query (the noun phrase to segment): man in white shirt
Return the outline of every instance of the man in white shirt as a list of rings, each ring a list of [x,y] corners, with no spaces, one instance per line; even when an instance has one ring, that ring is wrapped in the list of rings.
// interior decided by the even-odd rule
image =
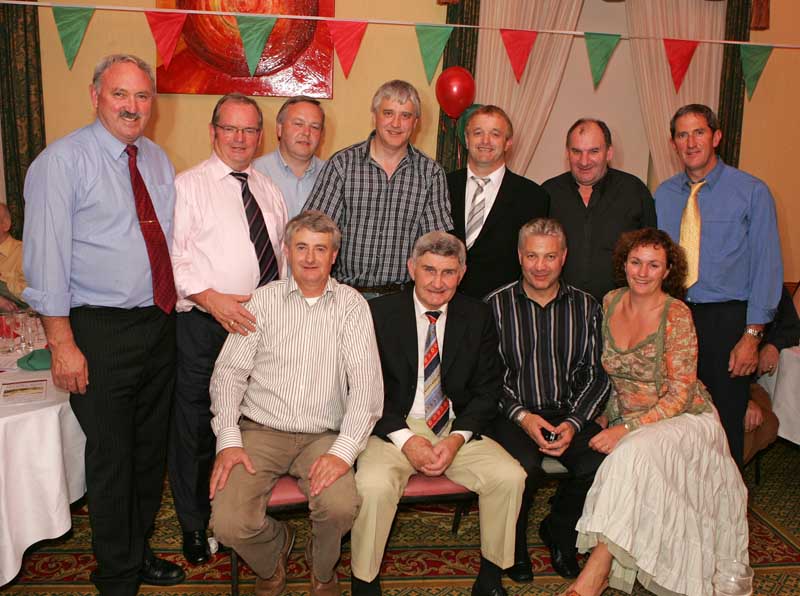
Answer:
[[[276,129],[279,145],[276,150],[255,160],[252,167],[268,176],[281,190],[286,206],[289,219],[296,216],[302,209],[325,162],[315,155],[324,131],[325,114],[318,100],[305,96],[295,96],[287,100],[280,109],[276,117]]]
[[[284,247],[292,275],[255,291],[248,306],[256,317],[256,329],[248,335],[231,334],[219,355],[211,381],[212,426],[217,438],[217,456],[211,476],[212,524],[216,536],[239,553],[256,574],[255,596],[278,596],[286,584],[286,562],[295,537],[291,527],[266,515],[265,508],[278,477],[287,473],[299,479],[299,487],[308,497],[312,529],[304,554],[311,572],[312,596],[337,596],[340,592],[335,567],[340,554],[341,539],[350,529],[361,502],[356,490],[352,467],[380,415],[383,391],[379,360],[369,308],[364,298],[353,288],[340,284],[329,276],[342,239],[338,227],[329,217],[317,211],[305,211],[290,221],[286,229]]]
[[[216,358],[229,333],[246,335],[255,329],[255,317],[244,305],[256,288],[285,274],[284,258],[281,247],[287,217],[280,191],[267,177],[253,169],[251,163],[261,140],[263,119],[260,107],[250,98],[237,93],[221,97],[215,108],[208,128],[213,148],[211,158],[177,176],[172,259],[177,295],[177,368],[168,457],[170,483],[175,501],[175,508],[183,533],[183,554],[190,564],[199,564],[209,559],[206,531],[210,514],[208,479],[214,456],[214,438],[210,424],[209,382]]]

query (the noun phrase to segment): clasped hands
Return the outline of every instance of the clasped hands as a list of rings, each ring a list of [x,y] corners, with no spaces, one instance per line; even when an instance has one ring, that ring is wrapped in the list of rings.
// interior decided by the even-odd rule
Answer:
[[[564,421],[556,426],[554,426],[541,416],[528,412],[526,412],[519,423],[521,427],[538,446],[543,454],[553,457],[558,457],[562,455],[569,446],[576,432],[576,428],[569,421]],[[556,435],[556,439],[552,441],[546,440],[541,432],[545,430]]]
[[[450,466],[458,450],[466,442],[461,434],[454,433],[434,445],[426,438],[419,435],[415,435],[407,440],[402,447],[402,452],[417,471],[428,476],[440,476]]]

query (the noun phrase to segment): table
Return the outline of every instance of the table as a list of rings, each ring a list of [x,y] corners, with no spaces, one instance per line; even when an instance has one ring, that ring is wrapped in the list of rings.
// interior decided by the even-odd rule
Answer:
[[[84,459],[85,437],[70,407],[69,394],[56,388],[53,384],[49,371],[0,373],[0,382],[47,379],[46,401],[2,405],[0,398],[0,586],[10,582],[20,570],[24,551],[31,545],[41,540],[62,536],[71,526],[70,503],[79,499],[85,492]]]
[[[774,412],[779,420],[778,436],[800,445],[800,346],[783,349],[780,353],[777,371],[774,376],[762,375],[758,381],[767,391],[771,396]]]

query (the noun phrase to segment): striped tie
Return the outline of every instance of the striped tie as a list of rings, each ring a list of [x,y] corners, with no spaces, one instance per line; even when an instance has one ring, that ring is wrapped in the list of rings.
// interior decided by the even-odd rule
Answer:
[[[704,180],[691,185],[691,191],[681,218],[679,243],[685,250],[687,261],[687,267],[686,288],[690,287],[697,282],[699,275],[700,242],[702,225],[698,199],[699,190],[707,182]]]
[[[424,366],[424,395],[426,424],[435,434],[439,435],[446,425],[449,419],[449,399],[444,395],[441,384],[440,369],[440,358],[436,330],[436,323],[441,313],[440,311],[429,311],[425,313],[429,323],[425,346],[425,351],[423,360]]]
[[[248,174],[243,172],[230,172],[240,182],[242,189],[242,198],[250,232],[250,239],[253,244],[259,265],[260,276],[258,288],[278,277],[278,268],[273,248],[262,212],[251,191],[248,184]]]
[[[485,187],[489,182],[491,178],[471,176],[476,185],[476,189],[472,199],[472,203],[467,221],[466,232],[466,247],[470,249],[479,234],[484,221],[485,201],[484,191]]]

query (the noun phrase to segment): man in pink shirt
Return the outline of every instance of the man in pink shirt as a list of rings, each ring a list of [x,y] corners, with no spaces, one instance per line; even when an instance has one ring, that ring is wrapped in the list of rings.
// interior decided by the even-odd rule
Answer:
[[[176,197],[172,259],[177,295],[177,368],[168,457],[169,476],[177,514],[183,533],[183,553],[189,564],[201,564],[209,559],[206,531],[210,515],[209,476],[215,453],[215,440],[210,424],[209,382],[218,353],[230,332],[246,335],[255,329],[255,318],[245,305],[254,289],[286,274],[285,258],[281,249],[287,214],[281,193],[271,180],[250,166],[261,140],[263,120],[262,111],[251,98],[235,93],[223,96],[215,107],[209,129],[213,150],[210,158],[176,177]]]

